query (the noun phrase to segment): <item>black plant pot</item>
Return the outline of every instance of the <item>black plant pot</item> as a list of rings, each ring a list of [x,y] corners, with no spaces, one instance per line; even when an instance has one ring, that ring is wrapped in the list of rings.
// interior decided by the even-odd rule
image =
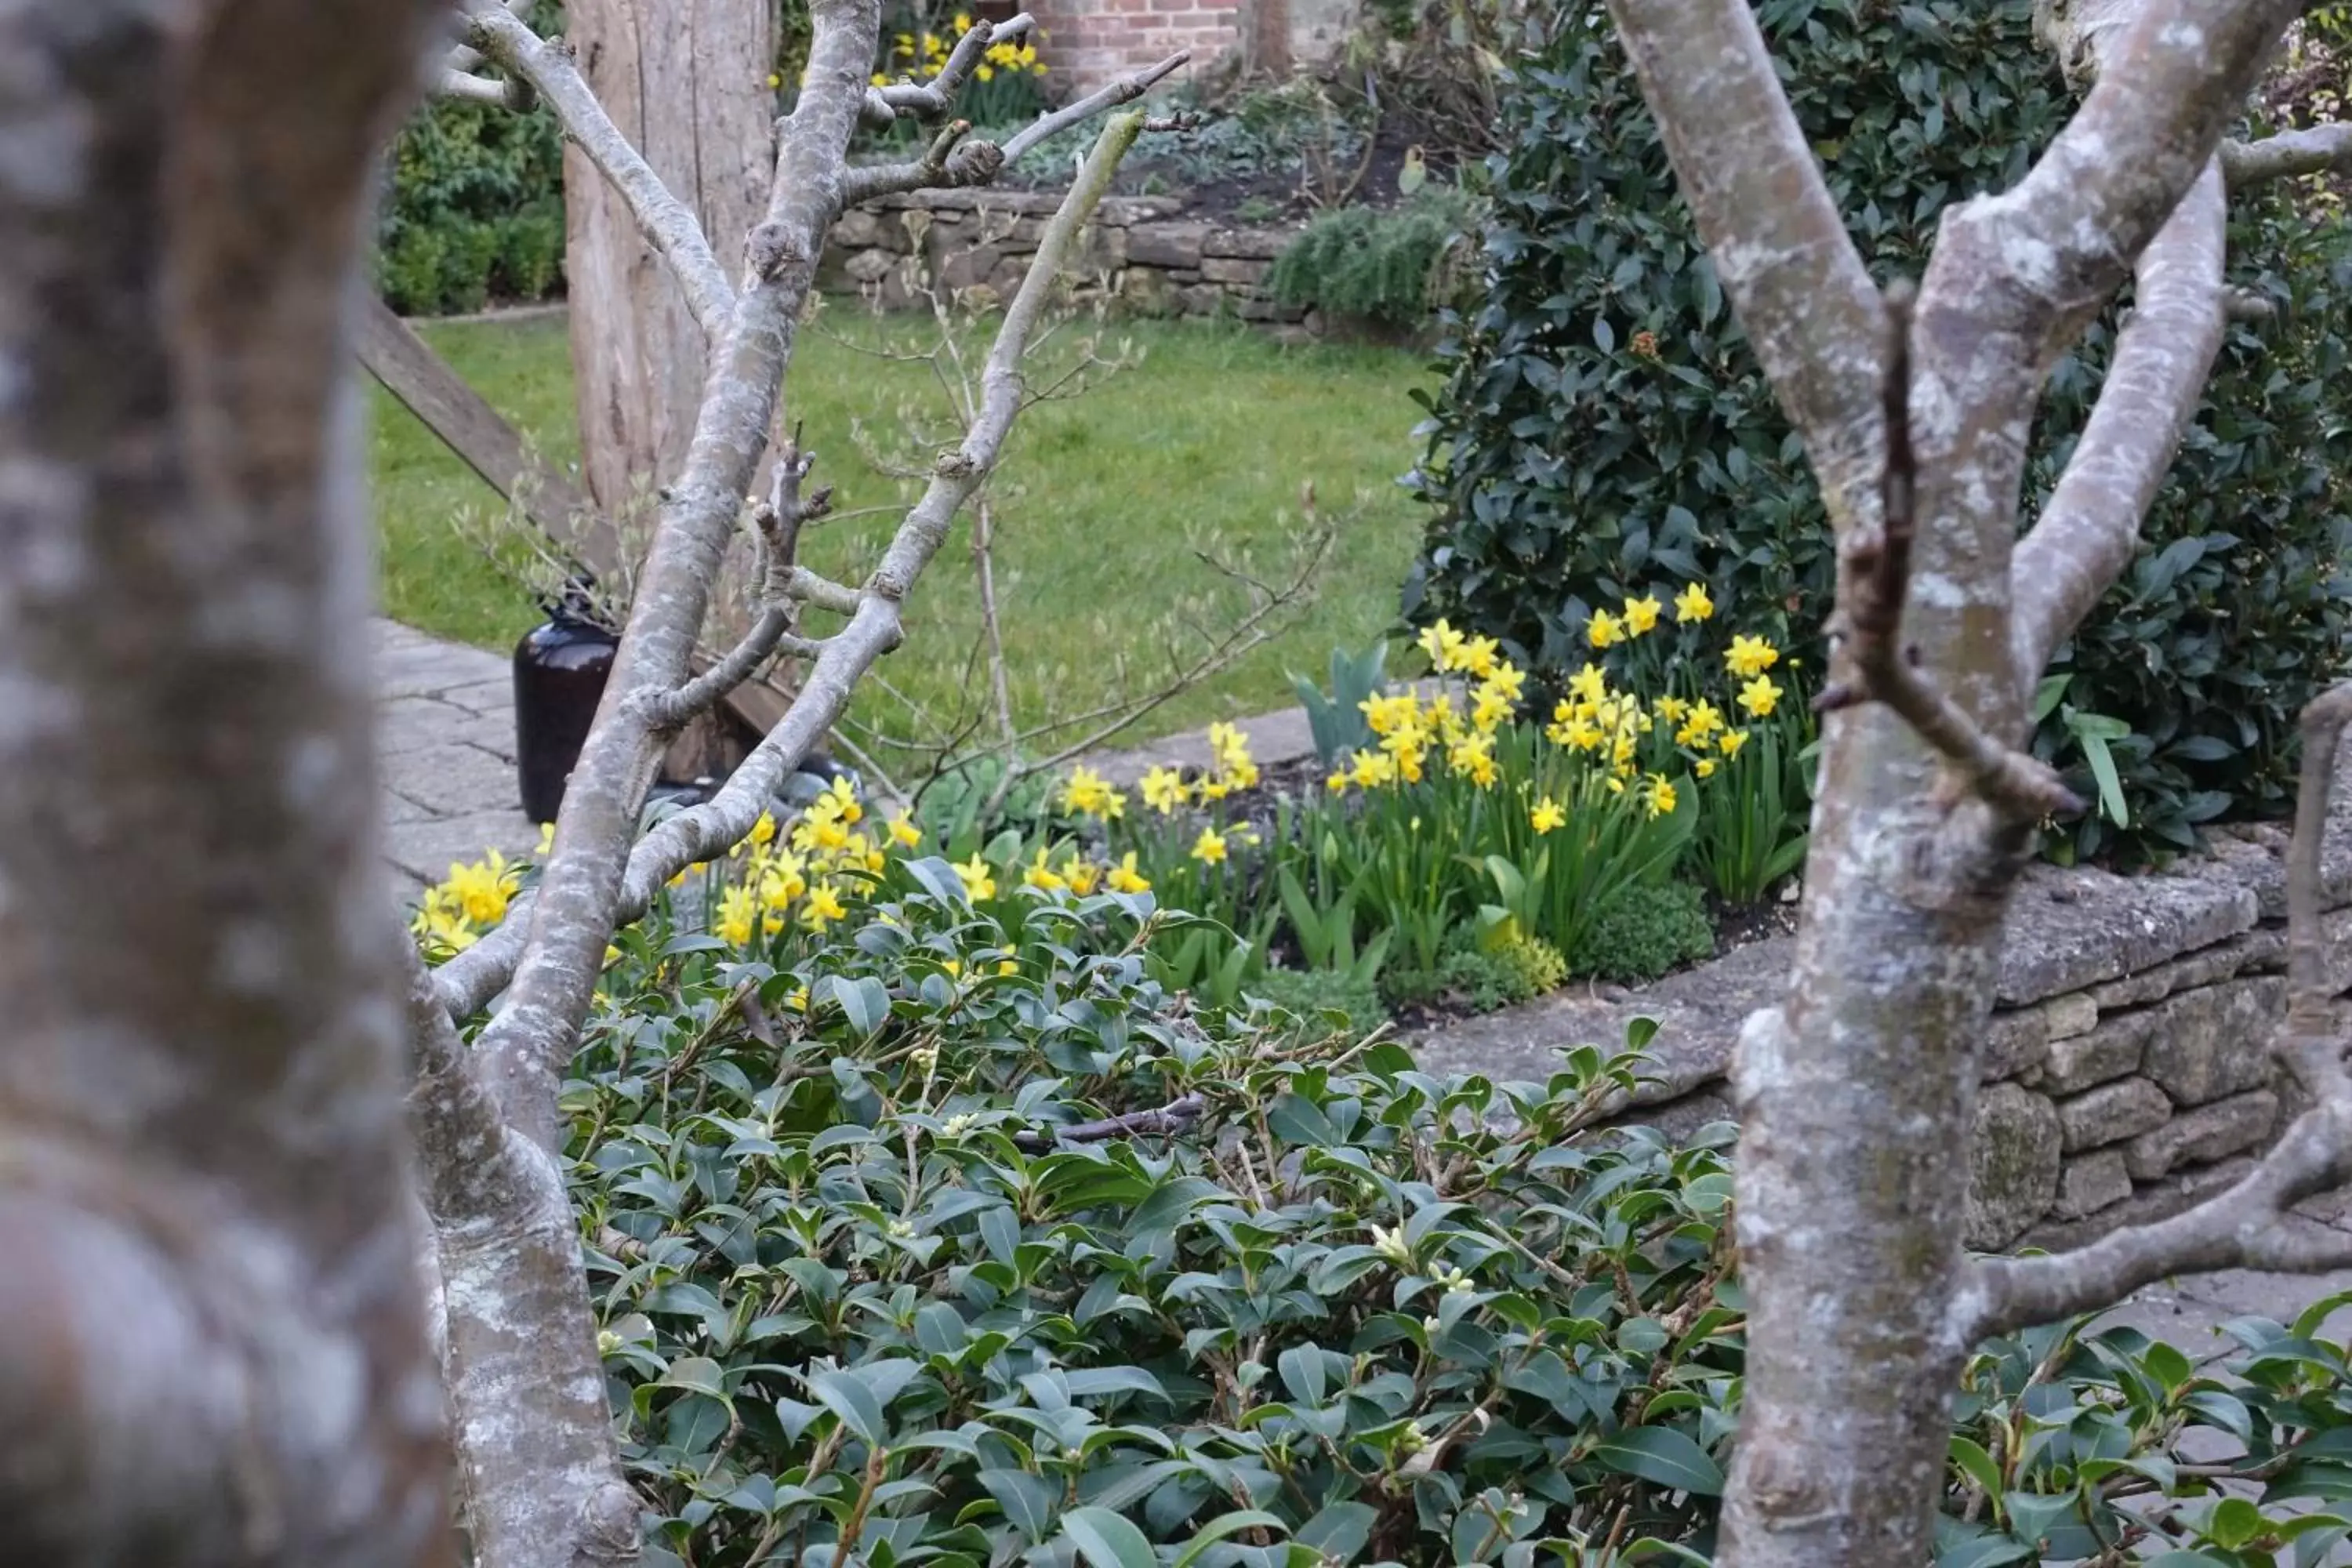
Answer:
[[[574,605],[549,608],[550,620],[526,633],[518,645],[513,658],[518,773],[521,807],[533,823],[553,822],[599,704],[617,648],[618,637],[583,616]]]

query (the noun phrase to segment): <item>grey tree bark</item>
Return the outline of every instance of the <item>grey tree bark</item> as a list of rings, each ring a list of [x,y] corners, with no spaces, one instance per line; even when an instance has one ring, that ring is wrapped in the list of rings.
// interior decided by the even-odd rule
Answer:
[[[398,931],[376,847],[365,639],[368,563],[358,493],[359,412],[346,364],[375,152],[416,85],[434,7],[421,0],[28,0],[0,8],[0,1562],[410,1568],[449,1559],[440,1397],[425,1337],[399,1109]]]
[[[1612,0],[1612,10],[1719,273],[1819,475],[1840,544],[1837,638],[1796,964],[1785,1003],[1748,1021],[1733,1079],[1742,1122],[1736,1231],[1750,1308],[1745,1404],[1726,1504],[1721,1562],[1728,1568],[1907,1568],[1930,1559],[1952,1385],[1963,1355],[1980,1334],[2100,1304],[2174,1268],[2330,1266],[2340,1254],[2268,1240],[2263,1220],[2347,1170],[2343,1073],[2306,997],[2289,1033],[2323,1100],[2249,1185],[2151,1232],[2126,1232],[2075,1258],[1971,1262],[1959,1245],[1980,1037],[1992,995],[2004,904],[2035,826],[2064,793],[2020,747],[2040,666],[2130,561],[2139,521],[2195,408],[2221,333],[2222,133],[2300,6],[2292,0],[2102,0],[2045,8],[2052,44],[2096,81],[2075,119],[2018,187],[1952,208],[1918,288],[1879,289],[1853,247],[1788,106],[1747,0]],[[2015,537],[2027,437],[2043,371],[2137,267],[2140,303],[2063,483],[2022,543]],[[2342,695],[2315,709],[2305,812],[2321,814]],[[2230,153],[2232,168],[2295,171],[2325,138]],[[2306,822],[2297,858],[2316,857],[2316,822]],[[2304,910],[2299,943],[2316,942],[2315,909]]]

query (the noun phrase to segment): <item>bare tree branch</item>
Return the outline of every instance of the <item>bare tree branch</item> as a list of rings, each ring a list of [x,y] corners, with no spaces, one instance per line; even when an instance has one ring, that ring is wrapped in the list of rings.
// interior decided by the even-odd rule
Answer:
[[[1108,1142],[1115,1139],[1141,1136],[1173,1136],[1187,1131],[1207,1108],[1205,1097],[1193,1091],[1164,1106],[1110,1118],[1057,1128],[1046,1132],[1020,1132],[1013,1135],[1015,1145],[1027,1152],[1046,1152],[1056,1147]]]
[[[2221,164],[2232,191],[2273,179],[2352,170],[2352,122],[2336,122],[2281,132],[2252,142],[2231,141],[2222,145]]]
[[[1662,132],[1680,187],[1742,326],[1820,476],[1832,521],[1842,531],[1863,521],[1874,500],[1881,321],[1876,293],[1787,100],[1748,0],[1610,0],[1621,38]]]
[[[1003,150],[988,141],[962,142],[971,126],[960,119],[941,129],[921,159],[907,163],[851,168],[844,173],[842,183],[844,206],[856,206],[885,195],[910,192],[927,188],[956,188],[985,184],[992,181],[1004,164]]]
[[[463,69],[445,68],[438,77],[436,89],[438,96],[490,104],[518,112],[527,112],[536,100],[528,83],[517,78],[497,79],[473,75]]]
[[[2030,690],[2053,652],[2126,568],[2138,543],[2141,521],[2152,504],[2195,413],[2223,335],[2222,278],[2227,216],[2221,174],[2209,166],[2138,259],[2136,305],[2118,339],[2098,400],[2056,488],[2032,531],[2020,542],[2011,568],[2012,637],[2020,690]]]
[[[1139,99],[1159,82],[1188,63],[1192,58],[1189,51],[1181,51],[1139,72],[1129,74],[1057,110],[1043,115],[1003,145],[1003,162],[1013,163],[1045,142],[1113,108]]]
[[[613,122],[580,75],[568,49],[560,41],[541,39],[508,9],[486,0],[473,0],[467,16],[468,42],[547,101],[567,135],[585,153],[628,205],[650,244],[671,263],[698,323],[714,341],[727,329],[734,293],[693,213],[677,199]]]
[[[938,76],[919,84],[909,81],[868,88],[860,110],[860,123],[871,129],[888,129],[903,115],[929,121],[948,114],[968,79],[992,46],[1016,42],[1034,30],[1034,19],[1025,11],[1000,24],[978,18],[958,41]]]

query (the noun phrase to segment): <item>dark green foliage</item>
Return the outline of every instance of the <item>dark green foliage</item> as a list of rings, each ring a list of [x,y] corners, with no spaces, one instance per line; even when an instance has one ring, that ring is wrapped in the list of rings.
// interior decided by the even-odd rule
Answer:
[[[1344,1032],[1350,1040],[1360,1038],[1388,1018],[1374,979],[1365,974],[1347,970],[1269,968],[1244,986],[1244,994],[1257,997],[1297,1016],[1302,1032],[1314,1037],[1331,1032],[1322,1015],[1333,1011],[1345,1016]]]
[[[440,100],[421,108],[393,146],[390,185],[379,224],[375,278],[387,304],[406,314],[478,310],[493,300],[531,300],[554,293],[562,282],[565,232],[562,185],[562,143],[552,116],[542,106],[525,113],[468,101]]]
[[[1269,271],[1265,287],[1283,303],[1322,310],[1334,316],[1369,319],[1398,327],[1423,322],[1462,270],[1450,260],[1476,220],[1476,203],[1454,187],[1431,185],[1393,209],[1352,205],[1324,210],[1289,244]]]
[[[1488,162],[1487,293],[1476,310],[1450,319],[1421,489],[1435,509],[1404,600],[1408,616],[1495,635],[1543,673],[1580,664],[1590,608],[1689,577],[1708,583],[1729,629],[1770,635],[1817,668],[1833,558],[1811,473],[1729,312],[1606,18],[1569,7],[1542,52],[1520,62],[1508,105],[1509,147]],[[2126,834],[2091,820],[2073,828],[2078,852],[2145,854],[2188,843],[2196,820],[2278,810],[2291,768],[2294,713],[2352,647],[2336,561],[2347,529],[2340,413],[2331,413],[2352,305],[2352,244],[2341,221],[2298,216],[2284,182],[2242,200],[2233,227],[2234,279],[2279,304],[2279,321],[2233,327],[2201,418],[2147,527],[2145,556],[2055,667],[2078,675],[2070,703],[2130,723],[2137,740],[2116,749],[2133,816]],[[1954,201],[2013,182],[2073,110],[2065,88],[2031,35],[2031,0],[1894,5],[1876,0],[1766,0],[1757,7],[1793,104],[1859,247],[1879,277],[1921,272],[1939,214]],[[2113,342],[2112,312],[2053,374],[2039,423],[2026,501],[2030,519],[2082,427]],[[2063,754],[2065,738],[2053,714],[2040,744]]]
[[[1570,959],[1572,971],[1580,975],[1630,983],[1653,981],[1682,963],[1714,956],[1714,933],[1701,889],[1686,881],[1669,881],[1656,884],[1635,883],[1621,889],[1604,904]]]
[[[1232,1013],[1192,1011],[1147,979],[1133,950],[1148,900],[1024,901],[1008,926],[974,913],[937,859],[886,872],[887,921],[845,922],[783,969],[735,960],[658,917],[625,933],[566,1089],[569,1163],[624,1458],[646,1501],[648,1568],[838,1560],[881,1562],[1195,1562],[1202,1568],[1313,1568],[1348,1563],[1614,1568],[1706,1560],[1744,1368],[1743,1295],[1732,1270],[1727,1125],[1679,1150],[1639,1128],[1587,1133],[1634,1082],[1637,1058],[1576,1047],[1541,1084],[1431,1076],[1399,1045],[1284,1039]],[[2271,1561],[2247,1542],[2299,1533],[2313,1562],[2346,1534],[2352,1411],[2343,1346],[2319,1337],[2333,1298],[2288,1326],[2244,1318],[2228,1328],[2244,1349],[2216,1364],[2121,1328],[2064,1323],[1978,1347],[1956,1396],[1937,1562],[1979,1564],[2092,1557],[2129,1526],[2149,1559],[2173,1549],[2212,1563]],[[1185,1133],[1054,1147],[1048,1129],[1170,1102],[1197,1095],[1202,1113]],[[2179,1467],[2242,1451],[2242,1486]],[[773,1026],[746,1027],[735,999],[754,986]]]

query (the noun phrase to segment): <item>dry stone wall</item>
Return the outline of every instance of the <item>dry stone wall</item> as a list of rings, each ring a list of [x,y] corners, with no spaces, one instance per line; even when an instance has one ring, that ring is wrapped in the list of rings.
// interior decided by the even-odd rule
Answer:
[[[995,301],[1009,299],[1028,268],[1046,221],[1061,200],[1057,194],[992,191],[949,191],[887,197],[844,215],[835,224],[819,278],[821,289],[857,294],[888,309],[908,305],[926,288]],[[1107,292],[1123,311],[1159,317],[1230,317],[1267,325],[1301,323],[1306,312],[1277,305],[1264,292],[1264,278],[1296,231],[1226,225],[1181,216],[1181,204],[1168,197],[1112,197],[1103,200],[1074,270],[1081,291]]]
[[[2122,1225],[2164,1217],[2239,1180],[2302,1105],[2299,1089],[2274,1061],[2270,1044],[2285,1008],[2284,830],[2261,825],[2210,835],[2202,852],[2158,875],[2126,878],[2094,869],[2034,868],[2017,890],[2008,917],[1996,1009],[1990,1022],[1973,1153],[1968,1244],[1978,1248],[2070,1247]],[[1791,938],[1762,941],[1637,992],[1564,994],[1541,1005],[1453,1026],[1420,1042],[1430,1069],[1541,1079],[1563,1045],[1619,1040],[1636,1016],[1657,1018],[1656,1081],[1645,1086],[1627,1117],[1679,1132],[1732,1114],[1723,1084],[1742,1019],[1778,998],[1790,967]],[[2323,862],[2331,989],[2340,996],[2352,983],[2352,809],[2340,784]]]

